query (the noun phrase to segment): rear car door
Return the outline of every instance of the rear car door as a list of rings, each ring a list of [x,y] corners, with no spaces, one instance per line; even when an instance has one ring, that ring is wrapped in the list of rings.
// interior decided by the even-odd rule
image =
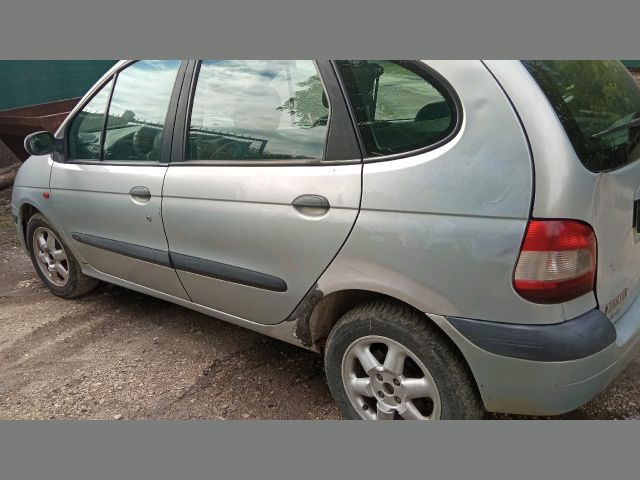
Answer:
[[[285,319],[313,286],[345,242],[358,215],[361,191],[361,152],[333,68],[329,62],[279,61],[201,61],[195,66],[190,85],[185,81],[177,120],[171,161],[164,183],[162,209],[172,262],[181,281],[193,302],[233,316],[264,324],[275,324]]]
[[[105,79],[92,97],[63,126],[59,132],[64,138],[65,152],[57,152],[51,175],[51,200],[57,215],[81,259],[103,275],[124,280],[183,299],[187,297],[170,263],[167,243],[161,216],[161,193],[168,162],[177,100],[186,65],[179,61],[133,61],[122,66],[111,78]]]

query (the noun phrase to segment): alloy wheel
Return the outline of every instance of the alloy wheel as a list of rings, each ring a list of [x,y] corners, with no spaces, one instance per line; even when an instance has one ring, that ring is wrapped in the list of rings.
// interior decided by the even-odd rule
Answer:
[[[63,287],[67,284],[69,277],[69,263],[66,252],[61,242],[51,230],[45,227],[39,227],[34,231],[33,238],[33,251],[40,270],[50,282],[59,287]]]
[[[362,418],[376,420],[426,420],[439,419],[441,414],[441,401],[435,381],[424,364],[408,348],[396,341],[382,336],[365,336],[352,343],[345,352],[342,363],[342,379],[347,395],[353,406]]]

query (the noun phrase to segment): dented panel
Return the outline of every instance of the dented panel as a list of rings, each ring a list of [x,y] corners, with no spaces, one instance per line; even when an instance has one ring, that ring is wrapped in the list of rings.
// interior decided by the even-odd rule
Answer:
[[[287,317],[286,322],[293,322],[293,329],[292,333],[294,337],[300,341],[302,345],[308,348],[312,348],[314,343],[310,325],[311,317],[314,309],[324,296],[323,292],[319,289],[316,283],[311,290],[307,293],[300,303],[291,314]]]

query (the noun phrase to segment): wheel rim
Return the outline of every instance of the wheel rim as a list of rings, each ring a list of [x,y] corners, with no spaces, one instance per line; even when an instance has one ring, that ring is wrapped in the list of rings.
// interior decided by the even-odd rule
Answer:
[[[427,368],[410,350],[398,342],[389,338],[380,336],[365,336],[353,342],[346,350],[342,363],[342,381],[351,404],[362,418],[374,420],[430,420],[439,419],[441,414],[441,401],[435,381]]]
[[[33,251],[40,270],[49,281],[55,285],[61,287],[67,284],[69,276],[69,264],[66,252],[60,241],[52,231],[45,227],[38,227],[33,234]]]

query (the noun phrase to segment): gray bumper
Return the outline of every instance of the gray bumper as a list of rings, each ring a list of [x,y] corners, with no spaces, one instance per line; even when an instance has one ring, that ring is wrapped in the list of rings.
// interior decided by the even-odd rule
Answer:
[[[554,415],[573,410],[587,402],[605,388],[623,370],[640,346],[640,300],[636,299],[624,315],[613,324],[597,310],[570,321],[545,327],[518,328],[508,333],[509,325],[486,322],[462,322],[436,315],[429,315],[452,339],[458,346],[468,362],[476,380],[486,409],[495,412],[535,415]],[[546,340],[552,344],[552,348],[546,348],[543,344]],[[485,325],[488,329],[483,333],[480,324]],[[532,335],[525,335],[528,329]]]
[[[574,319],[556,324],[542,325],[535,325],[489,322],[453,317],[446,317],[452,326],[472,343],[483,350],[503,356],[543,362],[558,362],[578,360],[598,353],[614,343],[617,337],[617,333],[612,323],[600,310],[594,309]]]

